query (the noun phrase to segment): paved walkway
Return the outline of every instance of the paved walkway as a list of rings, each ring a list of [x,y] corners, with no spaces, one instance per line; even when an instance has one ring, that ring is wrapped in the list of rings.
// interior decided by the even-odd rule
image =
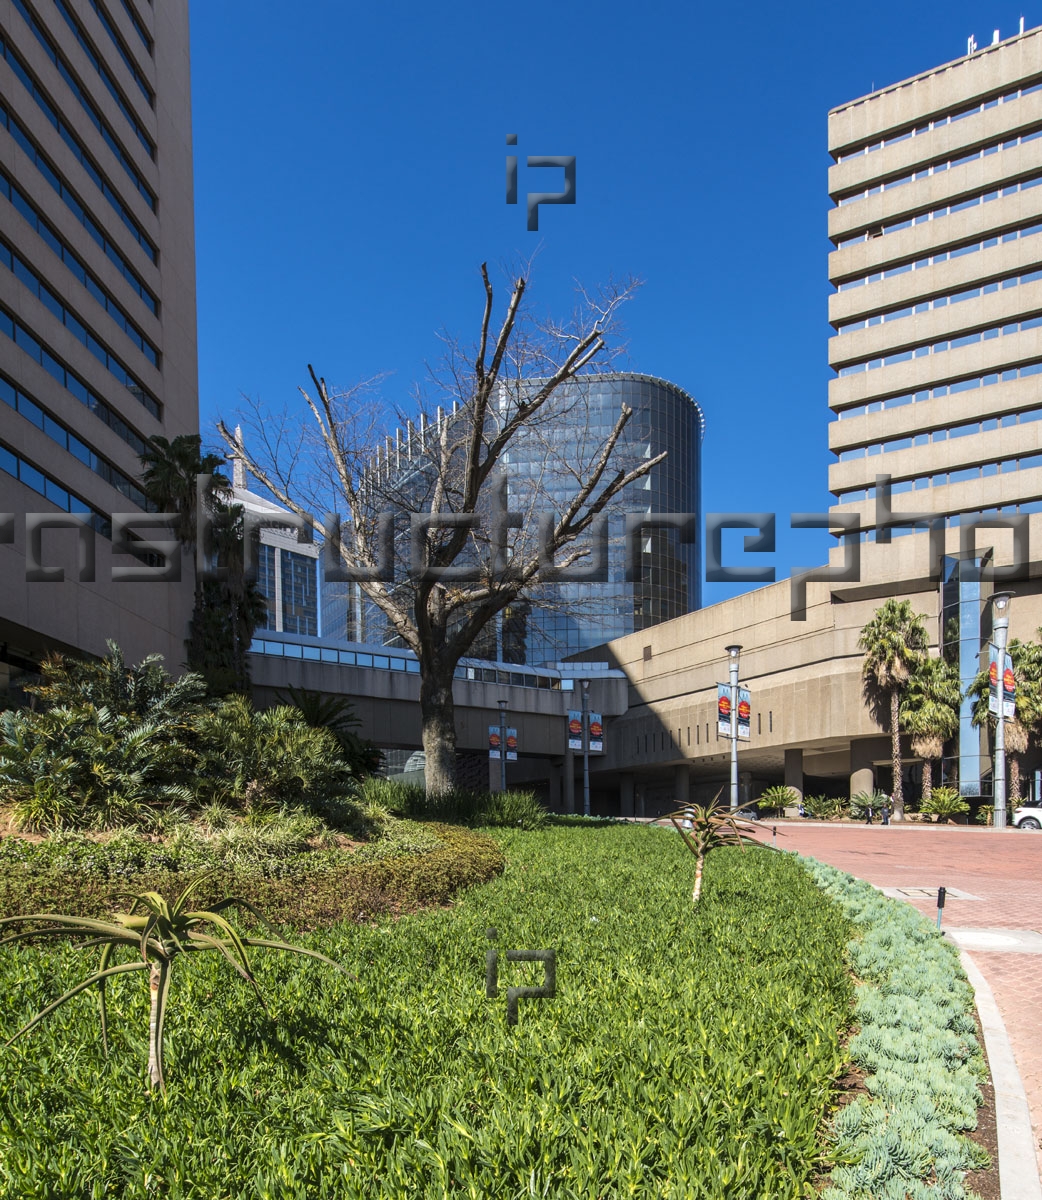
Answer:
[[[936,888],[942,885],[978,899],[947,898],[942,927],[963,930],[1032,930],[1042,933],[1042,834],[949,826],[898,825],[880,826],[802,824],[764,820],[763,827],[777,826],[779,847],[813,857],[883,888],[931,888],[932,896],[908,900],[929,917],[936,918]],[[1036,1153],[1042,1172],[1042,1042],[1039,1017],[1042,1001],[1042,953],[1025,948],[1008,950],[1010,939],[999,936],[962,941],[993,991],[1014,1051],[1031,1112]],[[1005,948],[987,949],[988,941]],[[1035,939],[1023,938],[1029,948]]]

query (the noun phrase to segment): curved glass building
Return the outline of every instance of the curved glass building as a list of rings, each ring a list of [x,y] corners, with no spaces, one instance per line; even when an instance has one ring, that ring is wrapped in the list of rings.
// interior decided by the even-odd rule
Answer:
[[[473,645],[472,657],[542,666],[604,642],[681,615],[701,606],[701,450],[705,420],[697,402],[677,385],[644,374],[586,374],[558,387],[548,401],[514,434],[500,462],[517,539],[530,555],[540,520],[562,515],[585,483],[596,476],[597,462],[625,407],[633,411],[613,451],[611,471],[630,471],[640,463],[666,455],[646,475],[627,486],[606,510],[606,569],[592,530],[554,559],[563,576],[541,584],[497,616]],[[383,615],[352,586],[322,582],[322,630],[325,637],[392,645],[396,640]],[[414,492],[418,512],[429,481],[422,455],[408,450],[385,459],[382,467],[404,497]],[[529,379],[502,384],[489,414],[489,437],[515,412],[520,397],[537,392],[543,380]],[[649,515],[679,518],[680,530],[633,523]],[[588,553],[569,565],[568,558],[580,548]],[[593,501],[608,479],[605,475],[591,494]],[[403,446],[400,434],[389,446]]]
[[[574,496],[580,478],[588,478],[596,455],[611,433],[625,404],[633,411],[615,450],[620,468],[629,469],[642,460],[667,455],[643,478],[628,486],[611,507],[608,522],[608,578],[589,582],[563,580],[541,585],[531,598],[503,612],[496,631],[498,644],[483,646],[483,655],[506,661],[542,665],[694,610],[701,605],[701,449],[705,423],[701,408],[688,393],[668,381],[640,374],[586,375],[556,389],[544,421],[522,430],[511,446],[506,469],[510,510],[530,511],[548,503],[558,510]],[[626,538],[626,522],[647,514],[689,514],[686,530],[642,526]]]

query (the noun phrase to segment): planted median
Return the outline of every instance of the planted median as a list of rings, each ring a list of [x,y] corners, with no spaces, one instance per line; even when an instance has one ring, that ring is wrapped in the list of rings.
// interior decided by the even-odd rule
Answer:
[[[329,1197],[520,1196],[798,1197],[826,1165],[820,1136],[850,1014],[851,986],[842,956],[851,925],[793,858],[759,849],[715,851],[698,908],[691,905],[692,860],[678,838],[661,830],[612,825],[492,833],[507,858],[503,876],[461,895],[452,908],[366,925],[346,922],[305,933],[284,924],[281,932],[346,966],[358,980],[316,964],[255,954],[252,967],[272,1011],[269,1019],[234,975],[204,954],[184,966],[168,1001],[165,1098],[144,1087],[149,1000],[132,978],[108,983],[108,1059],[102,1052],[96,1000],[78,996],[4,1053],[0,1085],[0,1192],[30,1196]],[[40,1008],[82,978],[86,951],[41,943],[0,952],[1,1031],[9,1037]],[[556,950],[557,995],[520,1000],[518,1025],[506,1024],[506,988],[542,983],[544,964],[508,961],[507,950]],[[487,929],[497,928],[499,997],[486,996]]]

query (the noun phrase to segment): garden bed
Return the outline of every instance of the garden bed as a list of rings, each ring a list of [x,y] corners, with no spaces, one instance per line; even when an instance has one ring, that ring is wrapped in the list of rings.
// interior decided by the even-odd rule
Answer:
[[[287,1197],[616,1196],[797,1200],[823,1165],[820,1131],[844,1057],[840,1034],[849,1024],[851,984],[842,956],[852,927],[792,857],[761,849],[714,851],[700,905],[691,909],[692,860],[677,838],[652,827],[606,824],[493,833],[508,862],[502,876],[458,896],[452,907],[396,921],[341,925],[290,939],[323,951],[355,973],[357,982],[320,964],[254,954],[254,968],[277,1021],[270,1021],[217,956],[199,956],[176,966],[167,1021],[167,1097],[149,1096],[144,1087],[145,988],[122,976],[109,983],[110,1059],[102,1057],[94,1001],[80,996],[6,1052],[0,1079],[0,1192],[13,1195],[225,1198],[250,1195]],[[66,945],[0,949],[0,1034],[11,1034],[49,999],[82,977],[85,953]],[[506,988],[542,982],[543,964],[508,962],[508,949],[557,951],[556,998],[521,1000],[518,1025],[506,1023]],[[498,929],[500,996],[485,993],[487,928]]]

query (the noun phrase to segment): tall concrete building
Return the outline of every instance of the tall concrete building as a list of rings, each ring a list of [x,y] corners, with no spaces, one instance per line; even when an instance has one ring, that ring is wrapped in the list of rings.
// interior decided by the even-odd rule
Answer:
[[[947,527],[963,525],[969,517],[1042,513],[1042,29],[979,48],[971,37],[966,56],[835,109],[829,115],[829,193],[836,206],[829,212],[829,279],[836,289],[829,299],[831,380],[830,489],[837,497],[834,511],[858,513],[866,537],[876,537],[878,476],[890,476],[893,510],[929,515]],[[959,551],[928,567],[942,579],[939,645],[967,688],[979,669],[980,653],[991,632],[981,569],[991,552]],[[991,760],[965,698],[957,740],[946,760],[946,775],[968,795],[978,795]]]
[[[12,681],[48,648],[104,653],[106,638],[117,639],[131,659],[159,650],[174,667],[182,661],[192,594],[189,560],[179,584],[113,581],[112,566],[134,566],[134,558],[113,554],[111,515],[144,510],[139,454],[147,438],[198,432],[194,225],[187,0],[0,0],[0,399],[0,512],[14,515],[0,526],[0,684]],[[26,576],[26,513],[79,515],[93,532],[96,554],[93,572],[79,569],[77,529],[46,529],[41,538],[43,564],[64,568],[63,582],[29,581]]]
[[[860,512],[862,529],[874,525],[876,475],[891,475],[893,494],[911,493],[894,508],[942,514],[949,526],[970,512],[1042,512],[1042,30],[1034,30],[970,52],[967,56],[835,108],[828,117],[829,193],[836,206],[829,212],[829,279],[836,289],[829,299],[831,381],[829,447],[836,456],[828,475],[838,512]]]

